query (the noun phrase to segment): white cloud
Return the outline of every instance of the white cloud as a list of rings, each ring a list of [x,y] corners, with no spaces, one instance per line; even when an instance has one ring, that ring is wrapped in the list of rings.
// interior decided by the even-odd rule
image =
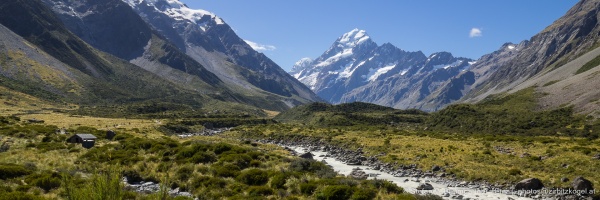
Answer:
[[[265,45],[256,43],[248,40],[244,40],[247,44],[251,46],[254,50],[262,52],[263,51],[271,51],[276,50],[276,47],[272,45]]]
[[[473,38],[474,37],[481,37],[482,35],[482,29],[480,28],[472,28],[469,34],[469,37]]]

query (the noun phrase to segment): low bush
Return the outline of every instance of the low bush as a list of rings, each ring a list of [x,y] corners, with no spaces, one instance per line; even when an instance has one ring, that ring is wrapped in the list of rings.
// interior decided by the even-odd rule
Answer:
[[[272,188],[279,189],[286,189],[285,186],[285,185],[287,178],[286,174],[282,173],[278,173],[278,174],[273,175],[272,179],[271,177],[270,185]]]
[[[22,176],[31,174],[33,172],[32,171],[27,169],[23,166],[14,164],[0,164],[0,179],[6,180],[7,179],[14,178]]]
[[[47,192],[53,189],[59,188],[61,185],[61,177],[58,173],[44,172],[46,173],[38,174],[31,175],[25,179],[30,184],[38,187],[43,189]]]
[[[194,167],[190,165],[187,165],[183,166],[177,170],[176,175],[175,175],[177,180],[185,182],[186,181],[192,176],[194,171]]]
[[[239,175],[241,169],[237,166],[232,164],[227,164],[221,165],[213,164],[213,166],[211,166],[212,171],[215,176],[224,177],[235,177]]]
[[[371,189],[359,188],[361,189],[356,189],[353,193],[350,199],[353,200],[370,200],[374,199],[377,195],[376,191]]]
[[[313,182],[309,182],[307,183],[301,183],[299,184],[300,190],[301,193],[305,195],[311,195],[315,192],[317,188],[317,184]]]
[[[219,162],[225,163],[229,163],[237,166],[241,169],[244,169],[249,167],[252,160],[253,159],[249,156],[245,154],[227,154],[225,155],[221,155],[220,159],[219,157]]]
[[[238,181],[248,185],[262,185],[266,184],[269,180],[267,172],[264,171],[259,169],[251,169],[243,171],[236,179],[238,180]]]
[[[191,183],[191,187],[196,188],[194,189],[200,188],[217,189],[221,189],[227,186],[227,182],[225,180],[218,178],[207,176],[200,176],[192,179]]]
[[[353,188],[349,186],[343,185],[334,185],[332,186],[327,186],[318,194],[317,195],[317,199],[320,200],[341,200],[348,199],[352,196],[353,192]]]
[[[388,193],[389,193],[397,194],[404,193],[404,189],[400,187],[392,182],[385,180],[377,179],[369,182],[370,184],[374,186],[374,188],[381,189],[382,189]]]
[[[45,198],[40,197],[24,192],[19,191],[11,192],[4,192],[0,191],[0,200],[42,200]]]
[[[263,197],[267,196],[272,195],[274,194],[274,190],[268,187],[264,186],[252,186],[247,189],[249,195],[252,196],[259,196]]]

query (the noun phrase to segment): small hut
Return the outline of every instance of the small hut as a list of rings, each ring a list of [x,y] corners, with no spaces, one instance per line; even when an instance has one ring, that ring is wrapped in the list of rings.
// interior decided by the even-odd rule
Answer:
[[[106,133],[106,139],[111,140],[116,136],[116,133],[113,131],[112,130],[108,130]]]
[[[94,135],[90,134],[76,134],[67,139],[68,144],[69,143],[81,143],[83,147],[88,149],[93,147],[97,138]]]

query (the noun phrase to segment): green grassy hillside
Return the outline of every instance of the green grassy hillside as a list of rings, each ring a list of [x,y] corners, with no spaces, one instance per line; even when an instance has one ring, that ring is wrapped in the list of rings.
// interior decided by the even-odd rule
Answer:
[[[320,126],[342,126],[365,125],[379,125],[394,124],[408,122],[422,122],[428,114],[418,110],[398,110],[391,108],[368,103],[356,102],[336,105],[332,105],[324,103],[314,103],[300,106],[283,112],[275,117],[275,120],[286,123],[299,123]]]

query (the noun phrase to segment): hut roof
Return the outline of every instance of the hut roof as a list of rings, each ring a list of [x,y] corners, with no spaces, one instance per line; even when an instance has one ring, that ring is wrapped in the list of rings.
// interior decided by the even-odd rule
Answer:
[[[97,139],[94,135],[90,134],[77,134],[75,135],[85,140],[93,140]]]

